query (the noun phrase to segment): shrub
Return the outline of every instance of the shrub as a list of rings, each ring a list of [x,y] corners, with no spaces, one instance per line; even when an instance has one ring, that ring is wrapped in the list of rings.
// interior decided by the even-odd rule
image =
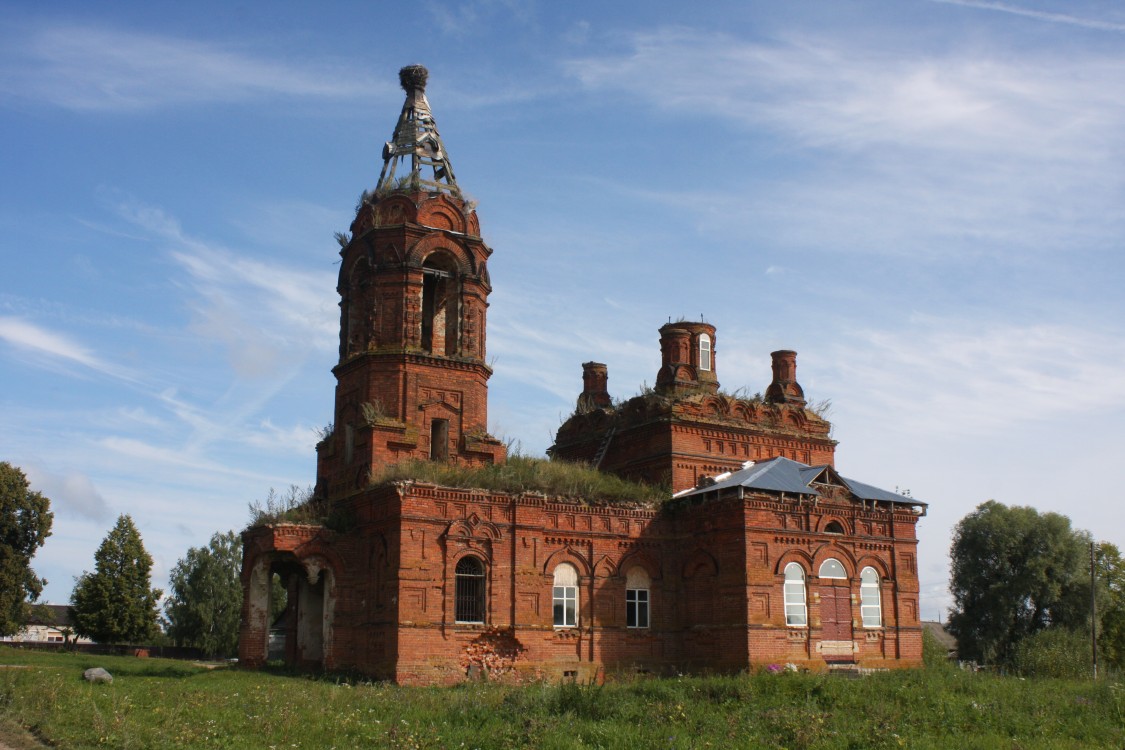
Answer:
[[[1031,677],[1076,678],[1088,677],[1091,673],[1091,652],[1089,636],[1064,627],[1051,627],[1025,638],[1017,645],[1013,665],[1021,675]]]

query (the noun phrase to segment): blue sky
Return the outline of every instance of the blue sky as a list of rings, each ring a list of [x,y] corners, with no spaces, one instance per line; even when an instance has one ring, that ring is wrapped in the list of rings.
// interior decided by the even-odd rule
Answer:
[[[484,237],[494,249],[489,335],[491,430],[538,455],[575,402],[584,360],[608,363],[611,393],[624,398],[654,380],[659,361],[656,329],[670,317],[702,315],[718,327],[716,367],[725,389],[764,390],[772,349],[797,349],[799,378],[811,400],[831,399],[841,472],[888,489],[907,488],[931,507],[919,527],[924,617],[946,609],[947,552],[954,523],[986,499],[1062,512],[1101,539],[1125,544],[1125,516],[1116,493],[1103,488],[1125,453],[1125,260],[1125,7],[1103,2],[851,1],[847,2],[565,3],[503,1],[390,3],[0,3],[0,383],[0,458],[21,466],[54,503],[55,531],[35,560],[50,602],[64,602],[118,513],[132,513],[154,558],[157,584],[188,548],[248,521],[247,505],[270,491],[314,482],[316,430],[331,421],[338,320],[334,231],[347,230],[358,194],[373,186],[402,101],[398,67],[418,61],[432,72],[427,92],[462,188],[478,201]]]

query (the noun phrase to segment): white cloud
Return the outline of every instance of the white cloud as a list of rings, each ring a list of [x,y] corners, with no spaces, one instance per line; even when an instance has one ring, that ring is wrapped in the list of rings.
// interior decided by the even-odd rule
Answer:
[[[1125,336],[1060,324],[1013,324],[916,316],[899,330],[861,330],[836,345],[824,362],[840,381],[826,386],[849,412],[870,411],[870,420],[892,412],[902,429],[929,435],[997,436],[1010,432],[1023,424],[1072,419],[1125,407]]]
[[[33,30],[21,39],[11,29],[3,45],[8,50],[0,55],[0,90],[8,95],[44,101],[74,110],[131,111],[195,103],[253,100],[274,96],[343,99],[387,88],[385,80],[374,81],[361,72],[338,64],[315,63],[304,66],[252,54],[227,45],[100,27],[73,25]]]
[[[617,90],[660,109],[753,126],[764,125],[811,145],[853,149],[894,146],[977,153],[1015,153],[1036,158],[1091,156],[1104,145],[1121,150],[1117,126],[1124,115],[1114,92],[1125,77],[1118,57],[1048,53],[1021,56],[1018,62],[967,51],[928,53],[920,50],[904,57],[899,50],[849,43],[839,38],[786,37],[767,42],[750,42],[723,34],[675,28],[633,34],[626,54],[574,59],[565,68],[587,88]]]
[[[135,376],[126,369],[104,361],[67,335],[55,332],[20,318],[8,317],[0,317],[0,340],[4,340],[10,345],[31,355],[37,360],[47,362],[77,364],[101,374],[124,380],[135,381]]]
[[[101,522],[111,518],[111,511],[105,499],[95,486],[93,481],[85,474],[74,472],[61,475],[47,470],[33,463],[23,467],[33,488],[49,498],[56,513],[70,511],[90,520]]]
[[[209,244],[185,233],[176,219],[161,209],[122,199],[115,207],[122,218],[170,245],[170,257],[187,272],[187,279],[198,298],[192,303],[196,316],[194,330],[208,339],[222,342],[226,346],[232,366],[239,375],[251,378],[271,377],[287,372],[305,360],[309,352],[335,350],[338,340],[338,310],[334,293],[335,279],[334,273],[288,267],[275,260],[269,262]]]
[[[931,2],[1006,13],[1021,16],[1051,23],[1056,23],[1098,30],[1116,32],[1125,32],[1125,24],[1098,19],[1085,18],[1063,13],[1046,12],[998,2],[986,2],[979,0],[930,0]]]
[[[809,161],[785,177],[756,172],[753,163],[743,163],[737,184],[708,173],[708,188],[623,185],[620,190],[699,215],[700,230],[751,232],[775,245],[928,256],[997,249],[1043,252],[1084,243],[1102,251],[1115,245],[1125,219],[1125,108],[1116,94],[1125,84],[1125,56],[1088,52],[1032,51],[1013,58],[971,50],[901,53],[901,49],[834,38],[782,38],[766,42],[747,41],[722,34],[675,28],[632,34],[624,54],[574,59],[565,68],[588,89],[611,92],[706,127],[721,144],[729,131],[753,133],[757,142],[770,138],[771,161],[781,153]]]

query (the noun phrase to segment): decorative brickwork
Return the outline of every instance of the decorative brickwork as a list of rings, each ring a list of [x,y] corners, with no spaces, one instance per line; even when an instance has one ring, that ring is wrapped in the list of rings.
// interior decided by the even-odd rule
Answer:
[[[796,375],[795,352],[773,353],[773,378],[763,398],[735,398],[718,389],[715,327],[705,322],[674,322],[660,328],[661,365],[654,390],[614,406],[605,363],[586,362],[576,412],[559,430],[552,452],[557,460],[587,461],[605,470],[686,491],[660,505],[616,504],[449,487],[406,481],[372,485],[372,468],[416,457],[478,465],[505,461],[504,447],[487,433],[486,317],[490,250],[480,238],[479,220],[457,185],[424,95],[425,69],[413,65],[400,75],[408,95],[375,193],[366,194],[341,252],[341,326],[334,429],[318,446],[316,500],[331,511],[332,527],[270,524],[245,531],[240,660],[251,667],[275,656],[304,667],[351,670],[402,683],[447,684],[469,679],[601,679],[609,672],[735,671],[784,662],[820,670],[837,661],[875,667],[917,666],[921,659],[915,527],[925,504],[843,479],[834,473],[830,424],[808,408]],[[777,457],[775,466],[799,483],[724,483],[722,474]],[[271,581],[276,575],[287,587],[287,608],[279,620],[269,622]]]

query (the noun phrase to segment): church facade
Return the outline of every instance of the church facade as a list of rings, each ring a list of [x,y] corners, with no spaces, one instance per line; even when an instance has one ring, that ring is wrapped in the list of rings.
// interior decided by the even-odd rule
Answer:
[[[875,668],[915,666],[922,662],[915,527],[926,505],[837,474],[829,423],[805,401],[792,351],[773,352],[773,379],[762,396],[744,398],[721,392],[717,375],[717,330],[706,322],[671,321],[660,329],[661,362],[654,389],[618,404],[608,396],[606,364],[587,362],[575,414],[558,430],[551,460],[581,461],[627,478],[670,487],[668,500],[659,504],[496,492],[410,481],[371,483],[373,470],[407,460],[451,461],[471,467],[505,462],[505,447],[487,432],[489,366],[485,357],[491,249],[483,242],[476,212],[459,189],[425,94],[426,69],[412,65],[399,72],[406,97],[375,192],[365,194],[341,250],[341,318],[334,429],[318,446],[315,499],[337,523],[261,525],[244,531],[243,606],[239,661],[253,667],[271,658],[271,635],[287,663],[313,668],[351,670],[407,684],[446,684],[482,676],[595,679],[608,673],[732,672],[785,663],[818,670],[841,664]],[[287,587],[286,610],[271,623],[270,592],[275,577]]]

